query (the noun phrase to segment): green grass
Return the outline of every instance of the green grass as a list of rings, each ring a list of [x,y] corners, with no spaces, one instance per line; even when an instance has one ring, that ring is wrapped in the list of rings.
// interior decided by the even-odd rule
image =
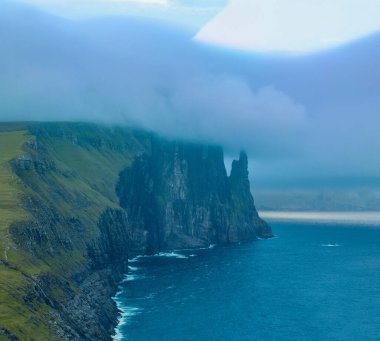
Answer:
[[[22,194],[24,189],[19,178],[13,173],[11,166],[10,161],[15,158],[23,154],[23,144],[32,138],[31,136],[27,136],[25,131],[13,131],[9,132],[0,132],[0,260],[8,261],[9,254],[14,247],[12,244],[8,231],[10,224],[16,221],[28,220],[29,214],[20,207]]]
[[[0,265],[0,315],[0,325],[3,326],[19,337],[19,339],[27,341],[32,340],[54,340],[54,337],[46,325],[48,320],[51,320],[48,307],[38,302],[31,300],[30,305],[26,305],[24,301],[25,293],[25,289],[29,284],[29,280],[20,272],[15,270],[9,269],[4,266]]]
[[[59,127],[68,135],[79,136],[83,139],[78,143],[74,143],[69,139],[61,137],[61,132],[57,132],[47,123],[44,136],[40,137],[39,141],[47,150],[49,158],[53,160],[60,171],[47,174],[43,182],[34,179],[34,184],[40,186],[39,194],[47,202],[51,202],[64,216],[76,216],[89,225],[96,227],[88,232],[91,237],[98,232],[96,225],[100,214],[108,207],[119,208],[118,201],[115,191],[115,187],[120,171],[131,163],[137,153],[147,148],[145,138],[137,139],[129,130],[112,132],[109,128],[101,128],[97,126],[90,125],[62,123]],[[109,147],[99,147],[93,145],[92,141],[103,141],[104,143],[120,145],[128,141],[128,150],[124,151],[116,150]],[[56,189],[54,194],[52,188]]]
[[[21,340],[33,341],[58,340],[51,329],[51,325],[55,323],[51,314],[52,308],[36,299],[34,299],[26,305],[25,298],[29,296],[31,288],[35,287],[35,277],[44,273],[51,273],[58,279],[64,281],[68,280],[68,274],[72,273],[75,266],[80,266],[84,263],[83,255],[78,250],[71,253],[63,253],[55,257],[47,257],[43,260],[34,257],[22,250],[10,249],[8,256],[10,265],[18,265],[17,270],[12,269],[0,264],[0,326],[4,327],[15,335]],[[65,295],[62,289],[58,286],[53,291],[44,293],[49,297],[59,300],[65,300]],[[74,285],[70,288],[75,292],[79,291]]]
[[[0,231],[4,231],[8,228],[10,223],[16,220],[24,220],[29,216],[20,206],[20,196],[23,190],[20,179],[14,174],[11,168],[10,161],[15,158],[23,154],[22,147],[25,142],[31,139],[31,137],[25,135],[25,131],[17,131],[13,132],[0,132]]]
[[[24,193],[25,189],[20,180],[12,170],[10,162],[14,159],[23,154],[23,144],[33,137],[26,135],[26,131],[10,131],[14,128],[19,128],[19,125],[13,126],[9,124],[0,128],[0,260],[5,261],[9,261],[13,264],[22,263],[22,261],[13,262],[17,257],[19,260],[23,252],[16,251],[8,233],[8,229],[11,223],[24,220],[30,219],[30,215],[26,211],[21,208],[21,195]],[[30,306],[25,305],[24,300],[30,285],[30,279],[20,271],[8,267],[0,263],[0,325],[6,328],[23,340],[51,339],[51,334],[44,324],[46,323],[48,308],[37,302],[32,302]],[[24,266],[31,265],[32,262],[23,262]],[[35,314],[35,309],[38,309],[39,313]],[[33,265],[29,269],[33,271]],[[23,259],[28,258],[24,255]]]
[[[30,305],[26,305],[24,300],[34,283],[33,277],[43,274],[48,274],[65,283],[69,283],[70,287],[74,292],[78,290],[71,282],[72,274],[88,266],[86,255],[86,242],[90,243],[96,239],[99,233],[98,218],[107,207],[120,208],[115,192],[115,186],[120,171],[132,162],[136,154],[149,148],[149,135],[143,133],[135,135],[133,131],[108,128],[88,124],[74,123],[40,123],[26,124],[0,123],[0,261],[7,261],[12,267],[6,266],[0,263],[0,326],[5,327],[22,340],[54,340],[47,321],[51,318],[49,314],[51,308],[41,303],[32,301]],[[52,254],[42,248],[39,254],[32,253],[13,243],[9,233],[10,224],[34,218],[21,207],[21,197],[29,194],[49,206],[53,207],[60,216],[79,219],[84,229],[80,238],[76,238],[78,232],[74,232],[72,250],[57,247]],[[12,170],[10,161],[27,152],[38,158],[51,160],[57,169],[41,174],[29,170],[19,178]],[[62,288],[56,287],[47,295],[58,300],[65,299]],[[29,150],[23,143],[36,138],[39,150]],[[60,220],[54,230],[66,234],[68,225]],[[45,228],[51,240],[57,237],[43,223],[40,228]]]

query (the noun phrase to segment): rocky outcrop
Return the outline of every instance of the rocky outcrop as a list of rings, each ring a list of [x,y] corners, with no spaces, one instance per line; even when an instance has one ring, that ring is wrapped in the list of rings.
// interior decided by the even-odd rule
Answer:
[[[7,340],[13,341],[17,341],[20,339],[8,330],[5,328],[0,327],[0,336],[2,336]]]
[[[180,142],[169,142],[155,139],[152,144],[151,153],[140,155],[133,164],[122,172],[117,187],[117,192],[120,198],[120,205],[126,210],[131,230],[147,234],[147,243],[141,252],[152,253],[178,248],[203,246],[212,243],[225,243],[252,240],[257,237],[271,237],[271,231],[268,225],[260,219],[255,208],[248,178],[248,162],[246,154],[242,152],[238,161],[234,161],[230,177],[227,176],[222,149],[214,146],[205,146]]]
[[[270,226],[258,216],[258,214],[254,204],[254,200],[250,190],[250,184],[248,175],[248,159],[245,152],[241,152],[240,155],[239,160],[234,160],[232,163],[231,173],[229,179],[233,205],[233,216],[234,223],[229,232],[229,241],[232,242],[246,241],[252,239],[252,226],[257,237],[265,238],[269,238],[273,236]]]

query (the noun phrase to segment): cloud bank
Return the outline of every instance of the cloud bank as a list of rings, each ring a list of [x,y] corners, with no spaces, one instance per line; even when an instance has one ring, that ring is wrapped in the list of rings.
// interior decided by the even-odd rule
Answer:
[[[380,104],[379,96],[380,77],[374,77],[380,68],[380,37],[375,36],[335,51],[299,58],[279,58],[237,53],[230,50],[216,49],[193,41],[191,34],[176,27],[133,18],[115,18],[73,21],[55,17],[26,6],[2,2],[0,9],[0,120],[76,120],[131,125],[146,128],[166,136],[224,145],[228,154],[244,147],[254,159],[254,175],[256,182],[270,184],[281,182],[306,186],[317,178],[322,179],[338,177],[346,179],[374,179],[380,174],[380,137],[378,133]]]
[[[164,135],[220,143],[233,148],[254,146],[258,153],[265,148],[267,155],[289,152],[296,147],[290,137],[304,126],[305,119],[305,109],[272,85],[265,85],[254,91],[245,80],[237,76],[209,70],[206,63],[213,61],[208,57],[199,56],[202,52],[185,32],[176,33],[169,27],[158,26],[130,19],[95,21],[83,24],[47,17],[41,13],[29,12],[25,15],[18,14],[2,21],[2,54],[1,105],[2,119],[19,120],[81,120],[98,121],[114,124],[131,124],[153,130]]]

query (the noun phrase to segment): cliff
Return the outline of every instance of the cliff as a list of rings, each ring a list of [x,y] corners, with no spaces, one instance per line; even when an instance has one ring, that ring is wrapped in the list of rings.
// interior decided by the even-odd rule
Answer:
[[[222,148],[175,141],[165,141],[149,133],[129,129],[109,128],[89,124],[73,123],[34,123],[30,124],[0,124],[0,277],[0,338],[15,340],[109,340],[115,325],[117,310],[111,298],[116,292],[118,283],[127,269],[128,258],[139,253],[154,253],[175,248],[204,246],[213,243],[227,243],[251,240],[257,237],[271,237],[270,227],[258,217],[249,188],[247,156],[242,152],[238,161],[234,161],[230,177],[225,171]]]
[[[116,190],[120,198],[120,204],[125,210],[129,219],[130,226],[136,231],[146,231],[144,247],[140,250],[136,244],[130,247],[138,252],[153,253],[173,249],[189,247],[199,247],[211,244],[235,242],[251,240],[258,236],[263,237],[272,235],[268,225],[258,217],[249,188],[247,157],[245,153],[241,153],[239,161],[234,161],[230,178],[227,176],[222,149],[218,147],[197,145],[180,142],[170,142],[154,139],[150,154],[145,153],[137,158],[132,165],[124,170],[120,175]]]

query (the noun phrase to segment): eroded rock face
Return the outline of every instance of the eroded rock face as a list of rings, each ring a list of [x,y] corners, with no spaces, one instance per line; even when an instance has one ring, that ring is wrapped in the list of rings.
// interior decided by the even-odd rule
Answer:
[[[270,227],[258,216],[250,190],[250,186],[248,178],[248,161],[245,153],[241,153],[239,160],[233,162],[231,174],[228,178],[225,168],[222,149],[218,147],[153,140],[151,153],[142,155],[137,158],[131,167],[127,168],[120,174],[120,179],[117,188],[121,206],[126,210],[131,228],[135,230],[145,231],[147,235],[147,243],[144,252],[153,253],[174,248],[203,246],[212,243],[225,243],[251,240],[257,237],[271,237]]]
[[[236,242],[247,241],[252,239],[252,229],[254,230],[257,237],[266,238],[272,237],[272,232],[270,226],[258,216],[258,214],[254,204],[254,200],[250,190],[250,186],[248,168],[248,159],[245,152],[241,152],[238,160],[233,160],[229,182],[231,191],[233,206],[233,218],[234,224],[231,224],[231,228],[229,232],[229,242]]]

